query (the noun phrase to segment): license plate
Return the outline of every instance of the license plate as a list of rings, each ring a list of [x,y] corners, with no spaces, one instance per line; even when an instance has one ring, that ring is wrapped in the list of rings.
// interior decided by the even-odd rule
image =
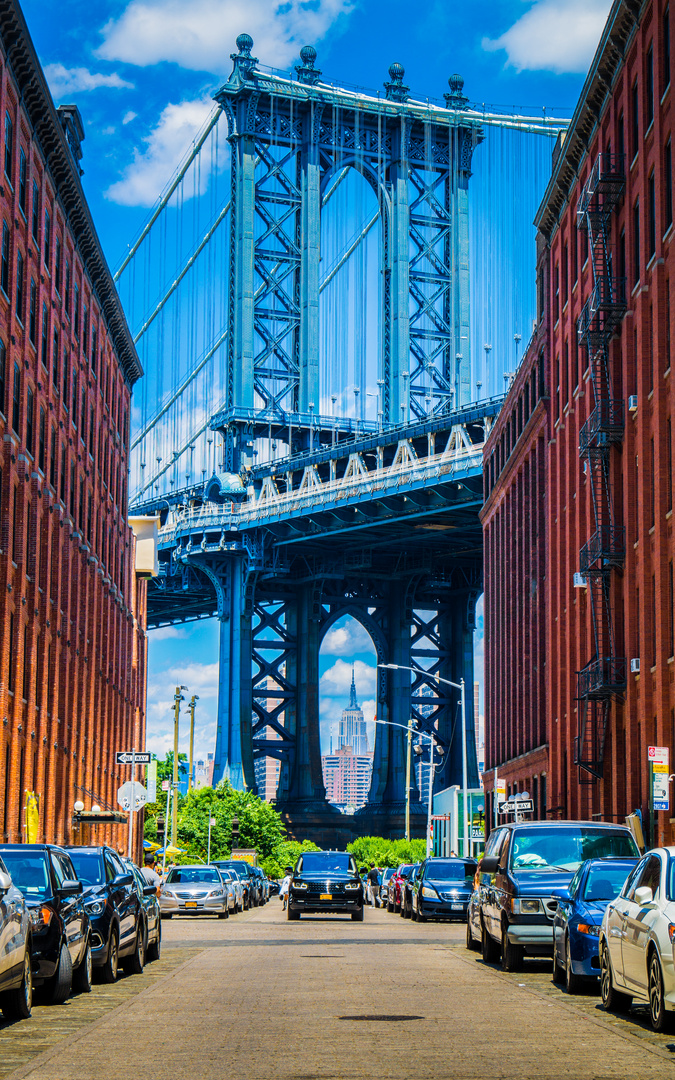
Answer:
[[[452,904],[451,905],[451,910],[460,911],[464,910],[463,909],[464,905],[460,903],[454,903]]]
[[[320,894],[320,900],[331,900],[332,898],[332,894]]]
[[[186,901],[184,906],[186,907],[184,908],[197,908],[199,904],[195,901]]]

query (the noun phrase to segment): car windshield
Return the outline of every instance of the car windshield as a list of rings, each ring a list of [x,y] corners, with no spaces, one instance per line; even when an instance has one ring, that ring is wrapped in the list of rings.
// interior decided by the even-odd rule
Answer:
[[[460,860],[454,861],[435,861],[427,864],[425,875],[429,879],[441,881],[460,881],[466,883],[472,883],[476,870],[476,863],[472,861],[466,861]]]
[[[588,901],[605,900],[613,900],[619,896],[628,875],[634,864],[628,863],[624,863],[616,865],[597,865],[590,868],[584,889],[583,898]]]
[[[634,840],[628,831],[617,831],[586,826],[571,825],[552,828],[519,828],[513,831],[510,864],[512,870],[543,871],[558,871],[574,873],[585,860],[607,857],[635,857],[639,855]]]
[[[178,867],[171,870],[167,878],[167,884],[183,884],[199,882],[220,884],[221,880],[220,875],[218,870],[207,867]]]
[[[45,854],[41,853],[28,854],[22,851],[2,851],[2,857],[15,887],[20,890],[28,901],[41,901],[52,895],[50,880]]]
[[[105,880],[103,864],[103,860],[99,852],[74,849],[68,849],[79,881],[86,886],[103,884]]]
[[[383,884],[389,881],[395,872],[393,868],[389,868],[384,871],[382,882]]]
[[[298,873],[356,873],[356,866],[352,857],[348,853],[330,852],[310,852],[303,855],[300,860],[298,867]]]

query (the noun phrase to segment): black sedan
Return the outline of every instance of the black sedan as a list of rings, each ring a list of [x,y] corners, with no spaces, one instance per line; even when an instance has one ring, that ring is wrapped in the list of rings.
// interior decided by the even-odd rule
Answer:
[[[467,916],[467,910],[473,889],[473,881],[477,866],[476,860],[456,858],[428,858],[421,865],[413,885],[411,914],[414,921],[424,921],[429,918],[465,921]]]
[[[288,920],[298,920],[302,913],[341,913],[350,914],[353,921],[364,921],[364,887],[353,856],[347,853],[334,851],[307,852],[300,856],[296,864],[289,887]]]
[[[84,887],[84,905],[92,925],[92,955],[94,967],[99,969],[102,981],[113,984],[117,979],[119,962],[130,973],[142,973],[145,956],[145,938],[142,905],[137,892],[134,876],[126,867],[116,852],[105,846],[67,848],[79,879]]]
[[[42,986],[44,995],[54,1004],[62,1003],[69,997],[72,987],[81,992],[90,992],[92,977],[91,927],[82,897],[83,889],[67,852],[58,846],[46,844],[1,845],[0,853],[15,886],[24,896],[31,920],[31,964],[34,987]]]

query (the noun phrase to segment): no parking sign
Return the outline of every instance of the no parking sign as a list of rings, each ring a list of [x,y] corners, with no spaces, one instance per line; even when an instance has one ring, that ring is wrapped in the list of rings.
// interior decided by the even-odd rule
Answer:
[[[648,746],[648,759],[652,768],[652,795],[654,811],[669,811],[669,747]]]

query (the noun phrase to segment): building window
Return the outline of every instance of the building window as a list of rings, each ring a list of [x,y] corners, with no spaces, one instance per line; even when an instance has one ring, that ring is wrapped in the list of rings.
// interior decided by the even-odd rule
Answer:
[[[48,332],[49,328],[48,317],[48,310],[46,302],[43,302],[42,315],[41,353],[41,363],[47,372],[49,367],[48,344]]]
[[[673,561],[670,559],[669,566],[669,657],[675,656],[675,587],[673,569]]]
[[[13,124],[8,110],[5,114],[4,137],[4,169],[6,177],[11,183],[13,179],[13,172],[12,168],[13,156]]]
[[[65,506],[66,496],[66,450],[65,446],[62,446],[61,451],[60,485],[60,500]]]
[[[91,543],[92,537],[92,495],[91,492],[88,496],[87,509],[87,540]]]
[[[72,392],[72,415],[71,417],[73,425],[77,428],[78,391],[78,380],[76,372],[73,377]]]
[[[9,229],[6,222],[3,221],[2,249],[0,259],[0,287],[9,299],[9,266],[10,236]]]
[[[651,653],[652,651],[651,667],[655,667],[657,660],[657,644],[656,621],[656,580],[655,575],[652,575],[651,590],[652,609],[651,630]]]
[[[38,454],[38,464],[40,469],[44,475],[45,470],[46,446],[46,420],[44,407],[40,406]]]
[[[65,267],[65,287],[64,306],[66,315],[69,316],[71,311],[70,304],[70,296],[71,274],[69,261],[66,258]]]
[[[670,138],[665,146],[664,155],[664,173],[665,177],[664,190],[664,202],[665,224],[666,230],[669,229],[673,221],[673,188],[672,165],[672,143]]]
[[[24,296],[24,261],[23,254],[19,251],[17,254],[17,267],[16,290],[16,314],[18,319],[23,323]]]
[[[59,372],[59,351],[60,347],[59,340],[59,333],[55,329],[53,337],[52,377],[54,386],[58,394]]]
[[[650,43],[646,56],[646,122],[647,130],[651,125],[654,118],[654,76],[653,53],[653,43]]]
[[[22,699],[27,700],[29,695],[30,681],[29,677],[30,673],[29,654],[29,632],[27,623],[24,627],[23,656],[23,668],[22,691]],[[23,770],[23,761],[22,763],[22,772]]]
[[[81,532],[85,531],[84,530],[85,497],[85,481],[81,477],[79,489],[79,502],[78,525]]]
[[[20,390],[21,376],[19,364],[15,361],[13,376],[13,397],[12,420],[12,426],[16,434],[19,434],[20,411]]]
[[[617,167],[622,173],[625,168],[625,146],[624,123],[624,116],[623,111],[619,114],[617,125]]]
[[[633,282],[636,286],[640,279],[640,269],[641,265],[640,254],[640,214],[639,199],[637,199],[633,208]]]
[[[52,488],[56,489],[57,457],[57,438],[56,429],[52,426],[51,434],[50,457],[50,474],[49,481]]]
[[[87,356],[89,331],[89,319],[88,308],[84,304],[83,311],[82,345],[84,355]]]
[[[12,525],[12,561],[17,564],[19,526],[18,517],[18,486],[15,485],[13,489]]]
[[[30,290],[29,317],[29,340],[37,348],[37,317],[36,313],[37,299],[37,288],[34,279],[31,279]]]
[[[5,412],[6,366],[6,347],[4,342],[0,337],[0,411]]]
[[[61,263],[62,259],[61,252],[61,242],[59,237],[57,235],[55,243],[54,283],[56,291],[60,296],[61,286]]]
[[[671,314],[670,291],[669,278],[666,278],[665,283],[665,334],[666,356],[666,370],[669,370],[671,365]]]
[[[648,202],[649,224],[649,257],[652,258],[656,250],[656,205],[655,182],[654,170],[653,169],[648,179]]]
[[[662,19],[662,97],[670,83],[671,73],[670,23],[669,18],[669,6],[666,6]]]
[[[633,160],[638,153],[639,145],[639,99],[638,84],[636,79],[631,90],[631,156]]]
[[[83,442],[85,442],[86,432],[86,388],[83,387],[81,397],[80,424],[80,435]]]
[[[26,415],[27,419],[26,436],[26,447],[31,456],[34,457],[34,391],[30,386],[27,391],[27,400]]]
[[[70,470],[70,489],[69,508],[70,516],[75,520],[75,492],[76,486],[75,463],[71,461]]]
[[[672,510],[673,504],[673,457],[672,434],[672,427],[671,418],[668,417],[666,423],[667,474],[666,479],[667,511]]]
[[[37,182],[33,180],[32,191],[32,235],[35,242],[39,248],[39,190]]]
[[[63,357],[63,404],[65,409],[68,410],[69,400],[69,361],[67,349],[64,346]]]
[[[652,436],[650,443],[650,464],[651,468],[650,485],[650,506],[651,518],[650,525],[654,527],[655,521],[656,504],[655,465],[655,452],[654,439]]]
[[[578,281],[578,247],[579,239],[578,235],[579,231],[575,220],[573,227],[572,242],[572,267],[573,285]]]
[[[95,415],[93,407],[90,409],[89,422],[89,454],[93,459],[94,451],[94,431]]]
[[[554,282],[553,291],[554,295],[553,300],[553,314],[554,324],[558,322],[559,316],[560,281],[559,268],[558,262],[556,263],[554,269]]]
[[[20,153],[19,184],[19,207],[24,218],[26,218],[27,212],[27,165],[26,156],[22,147]]]
[[[97,328],[92,326],[91,358],[91,365],[94,376],[96,375],[97,345]]]
[[[562,256],[562,297],[563,307],[568,301],[568,245],[566,241],[563,247]]]
[[[50,268],[51,242],[51,220],[48,211],[45,211],[44,232],[44,262],[48,272]]]
[[[14,612],[10,613],[9,628],[8,685],[8,689],[10,693],[14,693],[15,685],[15,651]],[[9,783],[9,768],[7,772],[6,787]],[[7,754],[9,762],[9,747]]]
[[[76,340],[79,341],[80,337],[79,317],[80,315],[80,294],[78,285],[76,283],[74,286],[74,331]]]

